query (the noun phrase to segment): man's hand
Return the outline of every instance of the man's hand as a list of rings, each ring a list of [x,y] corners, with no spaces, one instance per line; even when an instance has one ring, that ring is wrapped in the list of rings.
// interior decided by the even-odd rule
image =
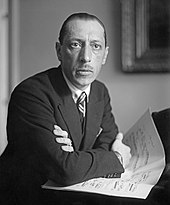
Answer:
[[[56,142],[62,144],[66,144],[62,146],[61,145],[62,150],[68,152],[73,152],[74,150],[73,145],[72,147],[72,142],[68,137],[68,133],[60,128],[59,126],[55,125],[54,124],[54,128],[53,133],[57,136],[56,138]]]
[[[131,158],[130,147],[122,143],[123,138],[123,134],[122,133],[118,133],[118,136],[117,134],[116,139],[112,145],[111,149],[118,157],[119,158],[119,154],[122,158],[122,161],[119,159],[120,160],[124,168],[126,168],[129,163],[129,162]]]

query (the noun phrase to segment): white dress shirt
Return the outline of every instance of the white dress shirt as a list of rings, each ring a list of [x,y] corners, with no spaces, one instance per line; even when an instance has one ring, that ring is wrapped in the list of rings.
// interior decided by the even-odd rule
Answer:
[[[62,72],[65,80],[68,86],[72,93],[72,97],[75,103],[77,102],[77,98],[78,99],[82,92],[85,92],[87,96],[87,103],[89,100],[89,98],[91,85],[88,86],[85,90],[81,90],[75,87],[68,79],[65,75],[64,72]]]

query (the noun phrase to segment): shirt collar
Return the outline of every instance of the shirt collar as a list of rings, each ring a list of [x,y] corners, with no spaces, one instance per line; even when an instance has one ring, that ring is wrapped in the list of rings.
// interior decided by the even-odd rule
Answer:
[[[77,102],[77,100],[81,94],[83,92],[84,91],[86,93],[87,97],[87,103],[89,100],[89,98],[91,86],[90,84],[85,90],[82,91],[82,90],[79,89],[74,86],[68,79],[64,73],[65,72],[62,72],[65,80],[68,86],[71,91],[72,95],[72,97],[75,103]]]

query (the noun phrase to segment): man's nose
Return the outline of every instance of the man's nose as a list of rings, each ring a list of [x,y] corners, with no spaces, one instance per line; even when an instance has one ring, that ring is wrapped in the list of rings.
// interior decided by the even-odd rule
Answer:
[[[81,51],[80,56],[80,60],[84,63],[91,62],[92,53],[91,52],[90,46],[84,46]]]

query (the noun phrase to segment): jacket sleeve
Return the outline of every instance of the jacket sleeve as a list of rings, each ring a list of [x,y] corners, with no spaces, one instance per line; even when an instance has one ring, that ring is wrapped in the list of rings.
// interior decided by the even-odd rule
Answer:
[[[61,150],[61,144],[56,143],[54,134],[53,133],[53,126],[56,122],[54,116],[54,110],[47,91],[41,85],[29,82],[21,85],[13,92],[9,105],[7,126],[8,140],[13,149],[16,156],[20,161],[23,166],[23,170],[29,171],[28,176],[31,171],[36,174],[39,173],[47,179],[51,179],[61,185],[69,185],[93,178],[103,176],[112,173],[120,173],[124,171],[122,166],[113,152],[108,150],[108,140],[110,140],[110,134],[106,138],[102,135],[96,145],[96,148],[84,151],[77,151],[70,153]],[[113,118],[110,112],[109,102],[107,99],[105,112],[102,125],[105,129],[105,137],[113,123]],[[109,121],[111,117],[112,122]]]

